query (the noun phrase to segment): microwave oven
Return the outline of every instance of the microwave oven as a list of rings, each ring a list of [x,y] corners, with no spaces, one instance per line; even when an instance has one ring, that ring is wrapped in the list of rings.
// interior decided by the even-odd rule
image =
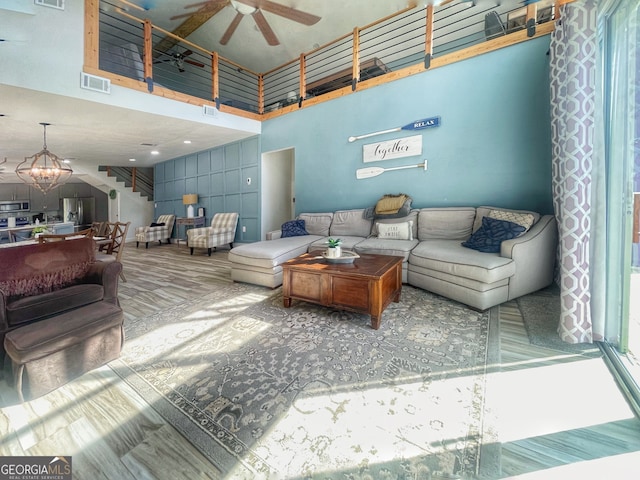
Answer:
[[[23,212],[30,210],[30,206],[29,201],[0,201],[0,213]]]

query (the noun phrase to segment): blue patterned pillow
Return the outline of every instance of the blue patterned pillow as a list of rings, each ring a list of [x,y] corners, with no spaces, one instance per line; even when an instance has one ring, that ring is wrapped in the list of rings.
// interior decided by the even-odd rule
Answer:
[[[488,217],[483,217],[481,227],[473,233],[469,239],[461,244],[462,246],[480,251],[480,252],[495,253],[500,252],[500,247],[502,241],[514,238],[518,236],[526,230],[523,226],[508,221],[500,220]]]
[[[281,227],[281,238],[308,235],[308,233],[305,228],[305,220],[294,220],[283,223]]]

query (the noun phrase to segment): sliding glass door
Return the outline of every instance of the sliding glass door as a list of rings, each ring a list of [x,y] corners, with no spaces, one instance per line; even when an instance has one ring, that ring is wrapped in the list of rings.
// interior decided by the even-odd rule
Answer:
[[[606,159],[607,211],[607,285],[605,294],[607,299],[606,316],[606,336],[615,358],[614,364],[619,370],[629,389],[635,389],[637,400],[640,380],[640,260],[640,0],[604,0],[599,15],[600,76],[602,97],[604,108],[604,154]]]

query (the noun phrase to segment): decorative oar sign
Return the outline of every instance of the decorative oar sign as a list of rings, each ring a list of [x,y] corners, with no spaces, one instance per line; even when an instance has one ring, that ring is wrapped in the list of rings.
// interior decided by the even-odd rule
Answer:
[[[348,138],[348,142],[353,142],[357,140],[383,134],[401,131],[402,130],[419,130],[434,127],[438,127],[440,124],[440,117],[436,116],[415,121],[409,124],[403,126],[381,131],[371,133],[358,136],[352,136]]]
[[[416,135],[412,136],[386,141],[363,145],[363,162],[369,162],[387,160],[412,156],[417,156],[422,154],[422,135]]]
[[[359,179],[369,178],[373,177],[378,176],[387,171],[406,169],[419,167],[424,169],[426,172],[427,168],[427,159],[423,163],[415,165],[410,165],[394,167],[385,168],[379,167],[369,167],[358,169],[356,172],[356,178]]]

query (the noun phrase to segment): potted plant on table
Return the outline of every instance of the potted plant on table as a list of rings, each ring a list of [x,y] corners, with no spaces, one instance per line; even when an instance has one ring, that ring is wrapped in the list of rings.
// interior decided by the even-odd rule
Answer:
[[[44,227],[39,226],[32,229],[31,236],[35,238],[38,238],[41,234],[49,232],[48,231],[46,227]]]
[[[329,258],[339,258],[341,255],[341,243],[342,243],[341,239],[335,239],[330,237],[326,242],[328,247],[326,251],[326,256]]]

